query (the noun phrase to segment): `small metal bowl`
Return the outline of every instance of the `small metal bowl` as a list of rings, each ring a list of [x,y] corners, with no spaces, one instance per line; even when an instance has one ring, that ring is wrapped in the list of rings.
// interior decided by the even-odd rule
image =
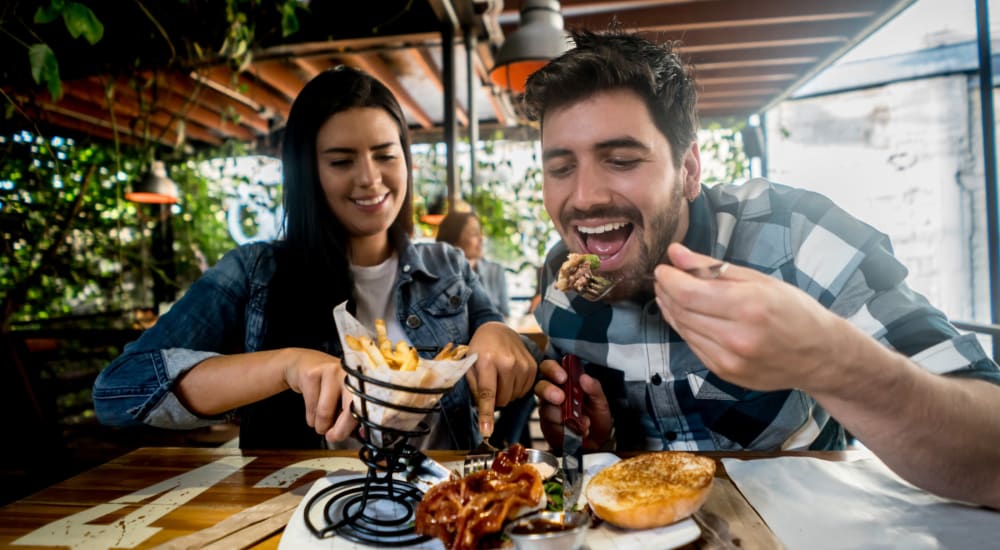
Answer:
[[[553,477],[560,469],[560,463],[558,458],[550,452],[534,449],[526,449],[528,456],[526,463],[536,466],[543,480],[547,480]]]
[[[583,547],[586,531],[589,525],[589,515],[583,512],[558,512],[542,511],[525,516],[514,521],[505,527],[504,532],[514,543],[518,550],[577,550]]]

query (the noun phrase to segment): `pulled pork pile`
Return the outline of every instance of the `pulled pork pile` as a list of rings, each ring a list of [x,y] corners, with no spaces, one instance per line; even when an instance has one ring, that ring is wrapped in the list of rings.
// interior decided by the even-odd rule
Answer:
[[[516,448],[513,455],[500,454],[490,469],[474,473],[462,478],[442,482],[429,489],[416,509],[415,532],[439,538],[450,550],[469,550],[478,548],[483,537],[500,532],[505,521],[538,507],[544,493],[542,481],[536,469],[523,463],[525,458],[517,455],[523,454],[523,446],[519,453]]]

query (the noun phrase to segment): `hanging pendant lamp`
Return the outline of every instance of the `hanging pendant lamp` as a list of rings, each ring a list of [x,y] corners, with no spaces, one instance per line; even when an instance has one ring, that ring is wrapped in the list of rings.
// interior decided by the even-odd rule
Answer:
[[[505,40],[496,57],[494,66],[490,72],[490,79],[495,84],[516,93],[523,93],[527,79],[531,74],[568,49],[568,44],[563,28],[563,18],[558,0],[525,0],[520,12],[520,27]]]
[[[165,165],[162,161],[153,161],[149,172],[134,186],[131,192],[126,193],[125,198],[131,202],[151,204],[173,204],[178,202],[179,196],[177,185],[167,175]]]

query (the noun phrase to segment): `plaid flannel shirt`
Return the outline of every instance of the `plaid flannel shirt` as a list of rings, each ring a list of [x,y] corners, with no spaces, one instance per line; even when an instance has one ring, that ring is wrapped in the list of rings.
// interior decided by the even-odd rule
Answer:
[[[582,358],[587,372],[600,380],[613,411],[618,449],[730,450],[823,449],[844,448],[845,430],[807,394],[797,390],[765,392],[750,390],[724,381],[707,369],[661,316],[655,302],[592,303],[554,288],[555,279],[568,251],[561,242],[548,253],[542,281],[543,299],[535,315],[550,344],[546,354],[554,358],[570,352]],[[769,274],[800,289],[888,347],[906,355],[930,372],[984,379],[1000,384],[1000,369],[989,359],[973,334],[960,335],[943,314],[905,284],[906,268],[894,257],[888,237],[846,213],[820,194],[756,179],[741,185],[720,185],[704,189],[690,207],[690,227],[683,243],[694,251]]]

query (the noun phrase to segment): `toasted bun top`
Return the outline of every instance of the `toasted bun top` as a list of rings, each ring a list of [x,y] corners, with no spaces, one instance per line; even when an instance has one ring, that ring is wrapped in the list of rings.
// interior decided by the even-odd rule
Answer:
[[[602,519],[623,527],[634,528],[646,528],[669,524],[689,516],[698,509],[707,497],[715,474],[715,463],[713,459],[684,452],[658,452],[644,454],[617,462],[601,471],[591,479],[586,490],[587,499],[595,513]]]

